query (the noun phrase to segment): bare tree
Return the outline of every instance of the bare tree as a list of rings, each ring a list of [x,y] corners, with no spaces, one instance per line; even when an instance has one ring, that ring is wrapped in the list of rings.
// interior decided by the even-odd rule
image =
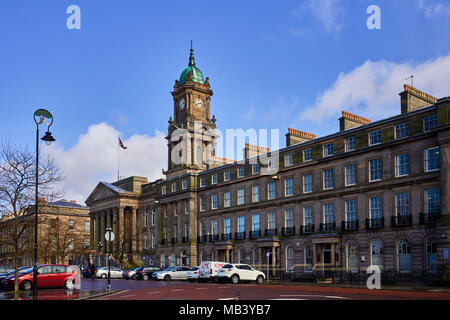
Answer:
[[[15,271],[15,291],[18,291],[18,271],[20,258],[31,249],[30,243],[33,243],[34,219],[28,218],[35,213],[35,192],[36,182],[35,178],[36,170],[36,155],[26,147],[19,146],[3,139],[0,145],[0,210],[4,223],[3,228],[9,231],[3,235],[0,245],[10,248],[12,258]],[[62,196],[62,191],[55,186],[63,180],[63,170],[54,160],[48,156],[44,161],[39,161],[38,175],[39,191],[38,197],[51,201]]]

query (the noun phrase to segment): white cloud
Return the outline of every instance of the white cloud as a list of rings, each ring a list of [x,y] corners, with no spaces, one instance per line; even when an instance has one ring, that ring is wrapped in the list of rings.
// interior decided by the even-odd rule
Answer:
[[[314,104],[301,113],[300,118],[304,120],[313,121],[317,123],[339,116],[342,110],[354,112],[359,115],[378,119],[397,114],[400,110],[400,99],[398,95],[403,89],[403,84],[410,82],[403,79],[414,74],[414,86],[434,96],[441,97],[449,95],[448,79],[450,79],[450,54],[443,57],[421,63],[398,63],[381,60],[376,62],[368,61],[349,72],[340,74],[332,86],[318,96]]]
[[[312,14],[318,21],[327,33],[331,33],[338,34],[344,25],[345,10],[342,4],[341,0],[306,0],[301,3],[302,4],[293,11],[294,15],[298,16],[306,12],[312,13]],[[301,34],[304,34],[305,31],[301,29]]]
[[[105,123],[90,125],[87,133],[80,136],[76,145],[66,151],[57,143],[49,147],[42,146],[43,154],[48,154],[52,156],[61,164],[64,169],[65,180],[63,186],[67,199],[74,200],[83,204],[98,182],[103,181],[112,182],[117,180],[118,146],[118,138],[119,132],[113,127]],[[162,132],[156,131],[154,136],[142,135],[134,135],[128,139],[121,138],[127,150],[120,149],[120,176],[144,176],[151,180],[163,177],[161,169],[167,167],[167,143]]]
[[[432,0],[415,0],[418,6],[419,10],[423,11],[426,17],[428,18],[439,17],[447,15],[450,15],[450,5],[446,4],[444,4],[440,1]]]

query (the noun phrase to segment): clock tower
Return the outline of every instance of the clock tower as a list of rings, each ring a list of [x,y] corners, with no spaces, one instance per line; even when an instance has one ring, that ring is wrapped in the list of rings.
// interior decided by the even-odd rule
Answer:
[[[191,41],[191,46],[188,67],[183,70],[179,79],[175,83],[172,94],[173,98],[173,112],[174,118],[170,117],[167,137],[168,143],[168,170],[163,173],[169,178],[185,174],[189,172],[197,172],[206,170],[215,157],[215,142],[217,138],[215,132],[216,124],[215,126],[216,118],[210,116],[210,103],[213,93],[210,87],[209,78],[204,79],[201,71],[196,66],[194,55]]]

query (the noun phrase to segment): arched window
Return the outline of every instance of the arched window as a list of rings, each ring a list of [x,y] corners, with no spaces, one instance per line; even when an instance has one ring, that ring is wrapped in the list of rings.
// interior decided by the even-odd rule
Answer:
[[[357,248],[356,244],[352,243],[349,243],[346,248],[347,272],[348,271],[357,271],[358,269],[358,261]]]
[[[294,248],[292,247],[288,247],[286,250],[286,270],[289,271],[293,271],[294,269],[294,263],[295,265],[294,258]]]
[[[411,249],[409,241],[406,239],[401,239],[398,243],[397,249],[398,259],[398,270],[401,272],[407,272],[411,271]]]
[[[437,256],[436,239],[434,236],[427,238],[426,245],[426,269],[429,271],[436,272],[437,270]]]
[[[310,244],[306,246],[304,250],[304,256],[305,272],[312,272],[313,270],[313,253],[312,244],[311,246]]]
[[[245,249],[241,249],[239,252],[239,263],[246,263],[246,256]]]
[[[380,240],[376,240],[371,243],[370,257],[371,259],[371,265],[377,266],[381,269],[383,269],[384,265],[384,251],[383,242]]]

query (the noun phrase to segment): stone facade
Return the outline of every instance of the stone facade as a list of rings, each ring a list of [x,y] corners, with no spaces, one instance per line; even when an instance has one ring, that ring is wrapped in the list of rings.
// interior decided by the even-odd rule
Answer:
[[[72,201],[61,200],[56,202],[51,203],[39,202],[38,225],[38,264],[48,263],[79,264],[87,264],[89,257],[89,247],[90,229],[89,208]],[[18,262],[19,266],[27,266],[34,265],[34,207],[28,210],[20,219],[10,219],[6,216],[1,219],[0,226],[2,237],[0,240],[0,265],[13,265],[13,252],[11,246],[11,240],[6,236],[8,228],[13,227],[17,224],[21,229],[24,225],[24,231],[20,238],[25,242],[25,246],[20,250],[20,254]]]
[[[261,268],[267,266],[274,270],[300,270],[305,273],[330,267],[351,270],[364,269],[371,265],[378,265],[388,271],[423,271],[450,270],[447,255],[450,245],[450,167],[450,97],[428,102],[430,96],[408,85],[402,97],[402,113],[390,118],[372,122],[368,119],[345,112],[340,122],[340,132],[319,138],[312,134],[290,128],[287,137],[287,147],[279,150],[279,170],[267,176],[253,171],[252,161],[260,161],[264,154],[259,153],[253,158],[222,165],[203,163],[201,167],[177,167],[170,164],[166,179],[147,183],[144,178],[133,177],[110,184],[101,182],[86,202],[91,208],[92,244],[99,241],[105,225],[119,226],[122,221],[128,222],[129,231],[135,234],[124,253],[131,258],[151,257],[151,262],[157,265],[184,265],[195,266],[204,260],[219,260],[233,262],[246,262]],[[185,85],[195,97],[196,90],[204,94],[203,88],[191,81],[189,75],[184,83],[174,85],[175,119],[183,119],[179,126],[189,125],[186,105],[181,113],[176,106]],[[403,97],[414,93],[414,99],[423,99],[409,108]],[[209,119],[209,99],[207,99],[207,114],[201,119],[207,127],[212,124]],[[126,189],[124,184],[137,180],[142,181],[141,185]],[[153,240],[146,246],[141,245],[144,237]],[[144,222],[146,214],[152,216],[151,223]],[[169,125],[169,142],[172,131]],[[211,159],[216,154],[207,154]]]

